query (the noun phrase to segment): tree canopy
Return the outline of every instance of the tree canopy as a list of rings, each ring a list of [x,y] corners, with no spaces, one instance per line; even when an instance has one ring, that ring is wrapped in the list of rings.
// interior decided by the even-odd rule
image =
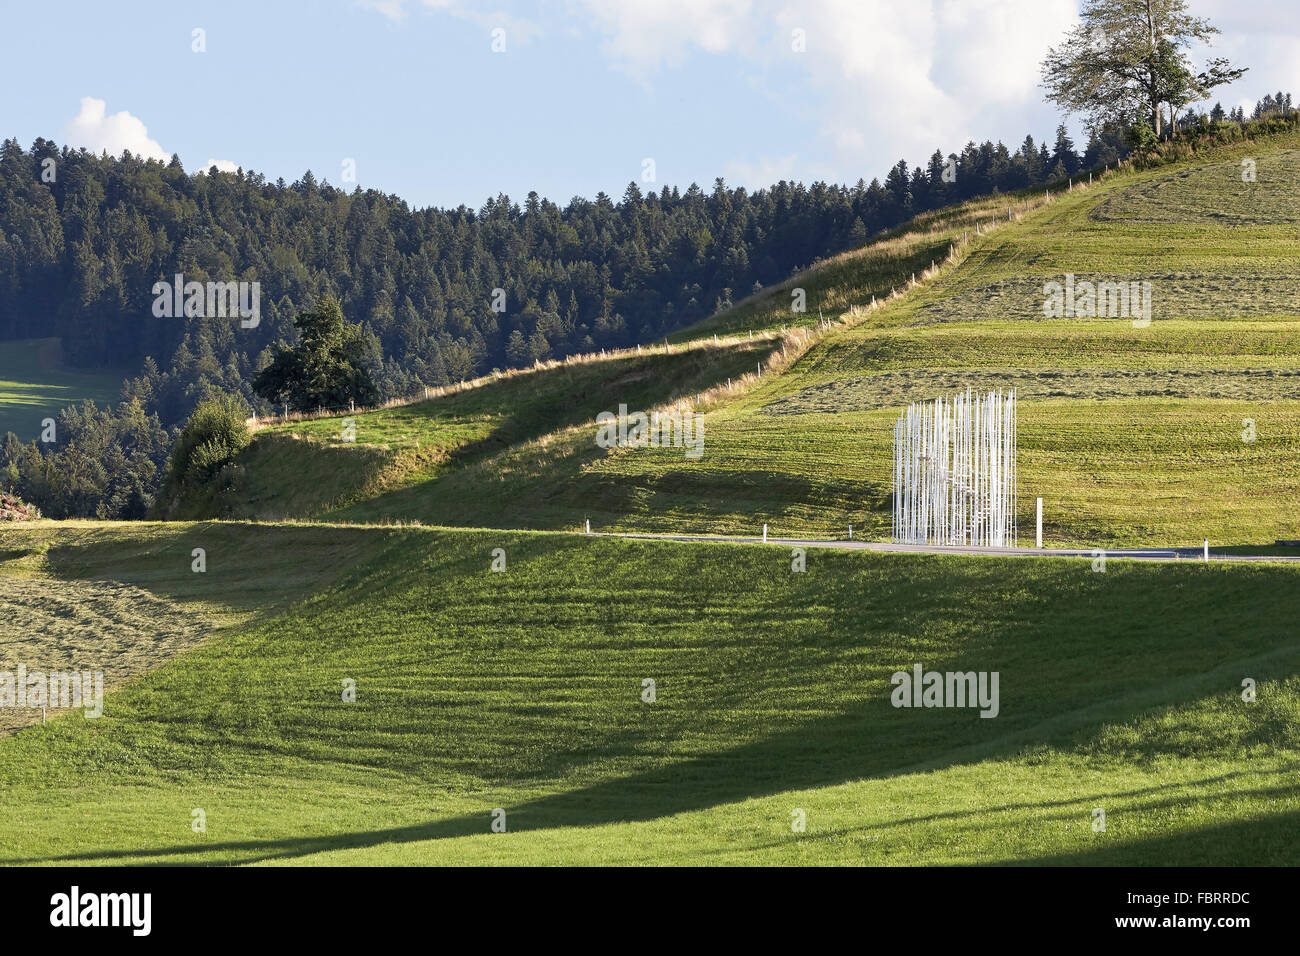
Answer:
[[[1184,0],[1084,0],[1079,24],[1068,33],[1063,43],[1050,49],[1042,64],[1042,77],[1048,100],[1070,113],[1081,113],[1091,129],[1110,121],[1147,124],[1157,139],[1176,129],[1178,114],[1190,104],[1207,99],[1214,88],[1239,78],[1247,69],[1235,67],[1224,57],[1210,58],[1202,71],[1196,72],[1186,51],[1195,42],[1208,44],[1220,31],[1204,19],[1191,16]]]
[[[352,404],[372,405],[379,396],[371,375],[371,368],[378,364],[378,343],[364,334],[360,326],[346,322],[337,299],[327,294],[315,308],[301,312],[293,321],[301,339],[297,347],[280,350],[254,380],[253,387],[257,395],[273,405],[285,404],[297,410],[322,408],[336,410]]]

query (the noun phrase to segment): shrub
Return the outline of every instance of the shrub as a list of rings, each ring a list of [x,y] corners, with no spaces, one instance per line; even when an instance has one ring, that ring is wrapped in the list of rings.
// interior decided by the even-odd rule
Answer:
[[[188,493],[212,484],[229,471],[239,453],[250,443],[251,438],[246,421],[248,410],[239,396],[220,396],[200,403],[185,424],[172,449],[160,499],[167,511],[173,511],[180,498]]]

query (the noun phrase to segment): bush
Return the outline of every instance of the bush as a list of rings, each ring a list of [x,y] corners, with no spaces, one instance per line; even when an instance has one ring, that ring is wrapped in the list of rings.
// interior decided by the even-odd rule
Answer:
[[[252,441],[246,422],[248,409],[239,396],[223,396],[201,402],[185,424],[172,449],[160,498],[166,512],[174,511],[179,500],[188,493],[212,484],[224,475],[227,479],[237,455]]]
[[[1133,148],[1138,151],[1149,151],[1157,145],[1158,139],[1150,124],[1145,122],[1137,122],[1130,127],[1128,139]]]
[[[24,502],[15,496],[0,492],[0,521],[12,521],[33,520],[41,517],[39,509]]]

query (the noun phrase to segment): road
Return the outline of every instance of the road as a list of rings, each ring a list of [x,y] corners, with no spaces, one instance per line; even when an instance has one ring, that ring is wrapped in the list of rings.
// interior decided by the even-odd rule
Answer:
[[[964,546],[930,546],[868,541],[767,537],[766,541],[761,537],[620,533],[592,533],[606,536],[681,542],[719,542],[776,546],[794,548],[829,548],[883,552],[1011,557],[1071,557],[1092,559],[1102,554],[1108,559],[1129,559],[1161,562],[1190,561],[1201,562],[1205,561],[1203,548],[1074,549],[1017,547],[1007,548]],[[1300,562],[1300,555],[1241,555],[1217,553],[1211,548],[1208,559],[1215,562]]]

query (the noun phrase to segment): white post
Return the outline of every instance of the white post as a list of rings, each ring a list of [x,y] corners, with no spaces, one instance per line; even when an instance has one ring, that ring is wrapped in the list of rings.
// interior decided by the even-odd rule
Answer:
[[[585,521],[586,534],[590,535],[591,533],[590,526],[590,522],[589,518]]]
[[[852,540],[853,534],[852,530],[852,526],[853,525],[849,524],[848,529],[848,534],[849,540]]]
[[[767,542],[768,525],[765,522],[763,525],[763,543]]]
[[[1042,528],[1043,506],[1043,499],[1040,497],[1036,499],[1036,548],[1042,548]]]
[[[1203,548],[1204,560],[1207,564],[1209,560],[1209,554],[1208,539],[1205,538]]]

